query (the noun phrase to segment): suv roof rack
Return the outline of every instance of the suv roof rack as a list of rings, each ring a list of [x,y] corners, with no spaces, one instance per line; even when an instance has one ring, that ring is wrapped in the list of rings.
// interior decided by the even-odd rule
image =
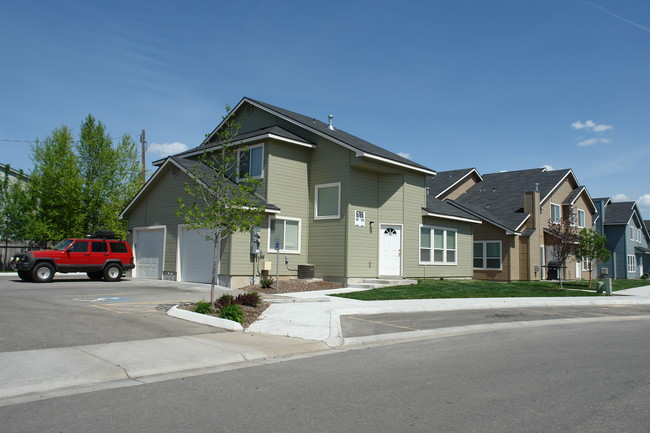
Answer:
[[[105,230],[98,230],[93,233],[87,236],[88,238],[92,239],[113,240],[121,240],[121,238],[116,235],[113,231]]]

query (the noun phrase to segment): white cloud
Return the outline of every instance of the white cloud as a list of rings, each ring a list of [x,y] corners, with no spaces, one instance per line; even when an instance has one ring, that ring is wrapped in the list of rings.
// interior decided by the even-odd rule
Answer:
[[[611,197],[612,201],[631,201],[631,198],[622,192]]]
[[[607,131],[613,129],[613,125],[603,124],[598,124],[590,120],[584,122],[578,121],[574,122],[570,125],[574,129],[580,130],[583,129],[590,130],[596,132],[602,132]]]
[[[189,148],[186,144],[178,142],[174,142],[172,143],[153,143],[147,147],[148,152],[162,156],[166,156],[171,155],[185,151]]]
[[[551,165],[547,164],[546,164],[541,167],[542,168],[544,168],[548,171],[553,171],[554,169]]]
[[[402,157],[410,160],[411,159],[411,155],[408,153],[403,152],[399,152],[396,154]]]
[[[592,145],[598,143],[605,143],[603,144],[611,143],[611,140],[607,138],[592,138],[577,142],[578,146],[584,147]]]
[[[639,206],[644,207],[650,207],[650,194],[643,194],[638,200],[638,202]]]

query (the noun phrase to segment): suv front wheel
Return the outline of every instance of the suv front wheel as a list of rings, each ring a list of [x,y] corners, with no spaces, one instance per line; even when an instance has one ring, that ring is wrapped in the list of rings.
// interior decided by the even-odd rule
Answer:
[[[38,263],[33,267],[31,272],[32,280],[35,282],[43,283],[52,281],[55,272],[54,267],[50,264],[46,262]]]
[[[120,280],[122,275],[122,267],[116,264],[110,264],[105,267],[104,272],[104,279],[111,282]]]

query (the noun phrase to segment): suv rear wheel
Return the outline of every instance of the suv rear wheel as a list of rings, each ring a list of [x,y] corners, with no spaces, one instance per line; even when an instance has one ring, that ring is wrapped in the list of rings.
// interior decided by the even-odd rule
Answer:
[[[54,267],[50,264],[46,262],[36,263],[31,272],[32,281],[41,283],[45,282],[49,282],[53,279],[55,271],[54,272]]]
[[[122,274],[122,270],[121,266],[118,265],[113,263],[106,266],[103,273],[105,281],[119,281],[121,278]]]

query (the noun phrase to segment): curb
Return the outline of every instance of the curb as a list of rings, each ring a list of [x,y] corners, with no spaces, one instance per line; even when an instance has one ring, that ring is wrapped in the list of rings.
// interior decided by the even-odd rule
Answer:
[[[178,308],[178,305],[174,305],[167,313],[170,316],[189,321],[206,325],[231,331],[243,332],[243,327],[237,322],[208,315],[198,313]]]

